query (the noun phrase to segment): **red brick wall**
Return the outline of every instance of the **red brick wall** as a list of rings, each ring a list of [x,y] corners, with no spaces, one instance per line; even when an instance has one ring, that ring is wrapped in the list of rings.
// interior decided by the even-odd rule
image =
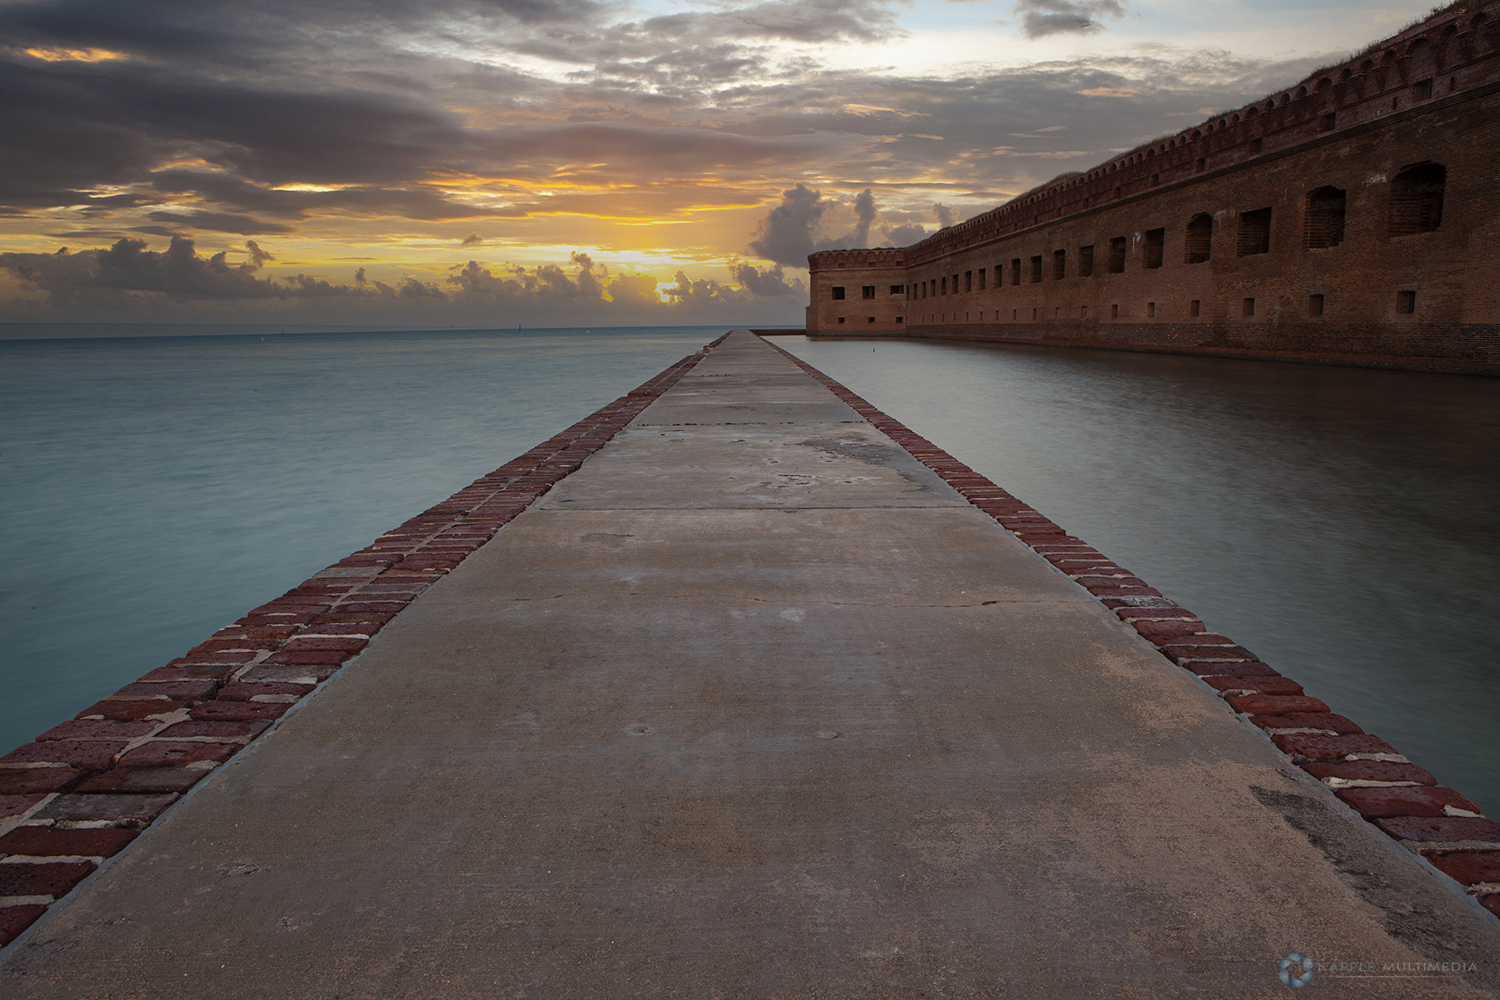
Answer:
[[[1500,4],[1488,15],[1463,10],[1435,18],[1285,92],[1154,144],[900,249],[814,253],[808,331],[823,334],[881,333],[1181,351],[1500,373],[1500,58]],[[1432,176],[1398,183],[1401,173],[1421,163],[1443,167],[1440,221],[1430,231],[1417,231]],[[1189,222],[1204,213],[1214,220],[1208,261],[1189,263]],[[1267,253],[1241,254],[1258,246],[1252,214],[1270,208]],[[1110,240],[1125,239],[1124,270],[1110,273]],[[864,310],[859,289],[873,284],[880,309]],[[1080,274],[1081,248],[1093,246],[1093,274]],[[898,284],[908,289],[898,305],[888,289]],[[1337,222],[1337,191],[1343,191],[1342,235]],[[833,300],[835,285],[853,298]]]

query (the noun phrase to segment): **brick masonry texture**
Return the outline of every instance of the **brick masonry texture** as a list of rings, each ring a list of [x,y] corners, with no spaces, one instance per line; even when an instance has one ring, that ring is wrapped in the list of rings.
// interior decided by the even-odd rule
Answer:
[[[1500,4],[1444,12],[1282,92],[1038,189],[906,248],[827,250],[810,256],[811,296],[805,328],[809,334],[967,339],[1500,374],[1500,202],[1492,195],[1500,140]]]
[[[0,758],[0,894],[17,905],[0,904],[0,947],[11,942],[47,910],[46,897],[61,898],[96,868],[97,861],[114,855],[194,784],[238,751],[362,650],[387,622],[608,441],[697,363],[709,346],[389,532],[276,599],[258,607],[173,660]],[[37,856],[68,858],[54,863],[36,863]]]
[[[1386,741],[1369,734],[1318,699],[1301,694],[1301,687],[1226,638],[1210,632],[1197,617],[1151,590],[1151,596],[1119,597],[1113,578],[1097,571],[1106,557],[806,362],[779,347],[775,348],[949,484],[1102,603],[1168,659],[1199,678],[1245,720],[1265,732],[1277,748],[1369,822],[1419,855],[1430,856],[1435,867],[1464,885],[1489,910],[1500,915],[1500,895],[1493,880],[1477,876],[1495,873],[1500,845],[1493,842],[1500,826],[1480,816],[1479,806],[1456,791],[1436,784],[1435,776],[1405,758]],[[1213,659],[1184,657],[1180,652],[1187,644]],[[1269,681],[1281,682],[1274,692],[1257,687]],[[1017,512],[1024,512],[1025,527],[1014,526]]]

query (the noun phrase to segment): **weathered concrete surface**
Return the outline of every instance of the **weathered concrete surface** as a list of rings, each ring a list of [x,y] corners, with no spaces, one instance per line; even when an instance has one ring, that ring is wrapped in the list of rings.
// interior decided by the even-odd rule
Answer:
[[[1338,997],[1469,997],[1495,994],[1500,932],[1417,861],[1301,775],[1204,688],[759,340],[737,333],[607,447],[402,614],[320,694],[226,767],[43,922],[3,965],[3,991],[18,997],[1237,997],[1284,993],[1275,966],[1290,950],[1374,970],[1318,973],[1309,990]],[[1388,962],[1474,964],[1478,971],[1367,979]]]

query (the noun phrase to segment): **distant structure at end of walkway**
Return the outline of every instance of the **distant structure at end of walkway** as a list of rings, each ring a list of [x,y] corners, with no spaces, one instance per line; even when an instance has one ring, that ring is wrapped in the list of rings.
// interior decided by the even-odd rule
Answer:
[[[1150,143],[1080,174],[1067,175],[909,247],[823,251],[809,256],[812,297],[805,330],[816,335],[890,335],[1083,346],[1500,374],[1500,4],[1450,8],[1299,84],[1176,135]]]

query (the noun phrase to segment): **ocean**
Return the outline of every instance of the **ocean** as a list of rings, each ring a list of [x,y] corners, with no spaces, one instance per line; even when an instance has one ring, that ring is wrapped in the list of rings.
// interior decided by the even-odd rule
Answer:
[[[1094,351],[910,341],[777,340],[1082,537],[1470,797],[1500,808],[1500,757],[1490,744],[1500,713],[1500,581],[1492,571],[1500,555],[1500,381],[1469,377]],[[723,333],[722,327],[161,336],[0,341],[0,746],[23,743],[583,416]]]

